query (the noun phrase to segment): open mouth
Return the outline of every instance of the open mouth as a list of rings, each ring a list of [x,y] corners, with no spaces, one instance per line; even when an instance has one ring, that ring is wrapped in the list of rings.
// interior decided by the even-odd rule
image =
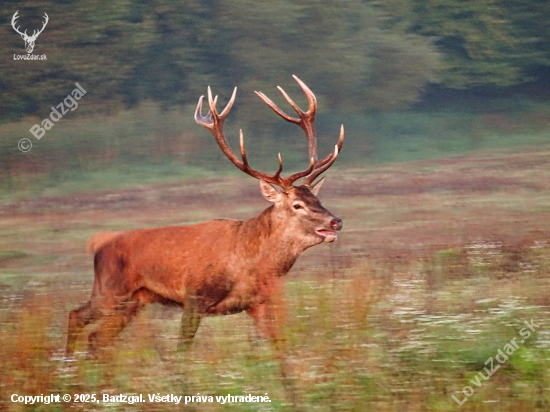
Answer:
[[[326,243],[333,242],[337,237],[336,232],[334,231],[323,229],[318,229],[317,228],[316,233],[324,239],[324,242],[328,242]]]

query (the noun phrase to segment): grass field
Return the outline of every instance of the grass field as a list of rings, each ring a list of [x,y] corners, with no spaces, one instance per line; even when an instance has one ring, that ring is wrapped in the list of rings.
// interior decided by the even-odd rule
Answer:
[[[307,411],[548,411],[550,402],[550,146],[531,149],[500,151],[436,160],[331,169],[320,196],[324,205],[344,220],[344,228],[336,244],[316,246],[305,253],[288,276],[285,302],[288,313],[285,331],[289,363],[300,406]],[[7,196],[0,204],[0,410],[128,410],[126,403],[58,403],[32,406],[10,402],[11,395],[63,394],[129,394],[220,395],[268,395],[271,403],[193,403],[189,405],[147,402],[131,406],[135,410],[290,410],[271,345],[258,338],[250,320],[243,314],[205,319],[190,353],[176,353],[180,311],[151,306],[121,334],[112,351],[112,358],[102,363],[84,360],[85,338],[79,340],[77,361],[68,364],[62,360],[68,312],[89,298],[93,278],[92,259],[84,253],[86,240],[95,232],[198,222],[222,216],[243,219],[256,215],[266,206],[253,179],[244,176],[210,177],[203,175],[178,182],[131,184],[124,188],[79,192],[69,190]],[[489,357],[499,369],[488,377]],[[497,360],[500,350],[509,353],[501,365]],[[526,321],[536,324],[525,339]],[[506,346],[515,338],[516,347]]]

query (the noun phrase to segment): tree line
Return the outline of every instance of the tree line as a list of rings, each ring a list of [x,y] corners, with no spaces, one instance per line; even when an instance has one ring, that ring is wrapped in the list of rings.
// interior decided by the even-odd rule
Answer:
[[[291,74],[296,74],[313,87],[320,100],[329,101],[319,106],[349,112],[392,110],[405,107],[418,100],[427,86],[433,84],[450,89],[464,89],[482,86],[498,88],[535,81],[538,68],[550,66],[550,3],[546,0],[307,0],[300,1],[280,0],[261,2],[253,0],[99,0],[94,2],[67,0],[9,1],[0,10],[2,54],[0,65],[0,119],[5,121],[29,114],[41,115],[79,82],[90,92],[88,109],[107,113],[148,100],[156,101],[164,107],[194,103],[210,84],[219,95],[228,96],[235,85],[248,92],[239,94],[240,101],[254,98],[252,90],[272,90],[274,85],[289,85]],[[25,54],[23,41],[10,25],[15,10],[19,10],[21,30],[41,28],[43,12],[49,13],[49,23],[36,42],[34,53],[48,55],[45,61],[14,61],[13,54]],[[246,115],[253,124],[261,115],[251,110]]]

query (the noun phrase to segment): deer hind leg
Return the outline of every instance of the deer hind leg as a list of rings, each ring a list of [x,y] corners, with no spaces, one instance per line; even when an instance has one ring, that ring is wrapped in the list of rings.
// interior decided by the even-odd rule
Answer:
[[[66,349],[65,354],[68,359],[73,356],[77,340],[83,329],[91,323],[94,323],[98,321],[108,314],[115,313],[120,306],[121,299],[99,297],[94,285],[94,290],[91,298],[88,302],[77,309],[71,311],[69,315],[68,332]]]
[[[65,355],[68,359],[73,356],[77,339],[84,327],[93,321],[93,313],[92,302],[91,300],[77,309],[71,311],[69,315],[68,333]]]
[[[156,303],[160,301],[160,297],[147,289],[143,288],[136,291],[127,302],[119,303],[116,307],[116,309],[111,311],[103,309],[104,320],[97,331],[91,333],[88,338],[89,344],[89,352],[91,356],[96,356],[99,350],[108,346],[111,342],[141,310],[145,306],[152,303]],[[114,302],[111,302],[111,305],[103,305],[108,308],[113,306]]]
[[[109,346],[111,342],[140,311],[143,306],[139,301],[133,300],[123,304],[115,311],[104,316],[104,318],[97,330],[91,333],[88,337],[88,347],[89,355],[93,357],[97,356],[99,351]]]

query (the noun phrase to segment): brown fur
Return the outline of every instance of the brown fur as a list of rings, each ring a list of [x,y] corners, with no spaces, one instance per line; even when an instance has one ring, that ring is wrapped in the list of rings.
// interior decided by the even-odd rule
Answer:
[[[118,236],[124,232],[117,231],[119,232],[102,232],[92,236],[88,242],[87,247],[87,252],[93,255],[107,243],[111,241],[114,238]]]

